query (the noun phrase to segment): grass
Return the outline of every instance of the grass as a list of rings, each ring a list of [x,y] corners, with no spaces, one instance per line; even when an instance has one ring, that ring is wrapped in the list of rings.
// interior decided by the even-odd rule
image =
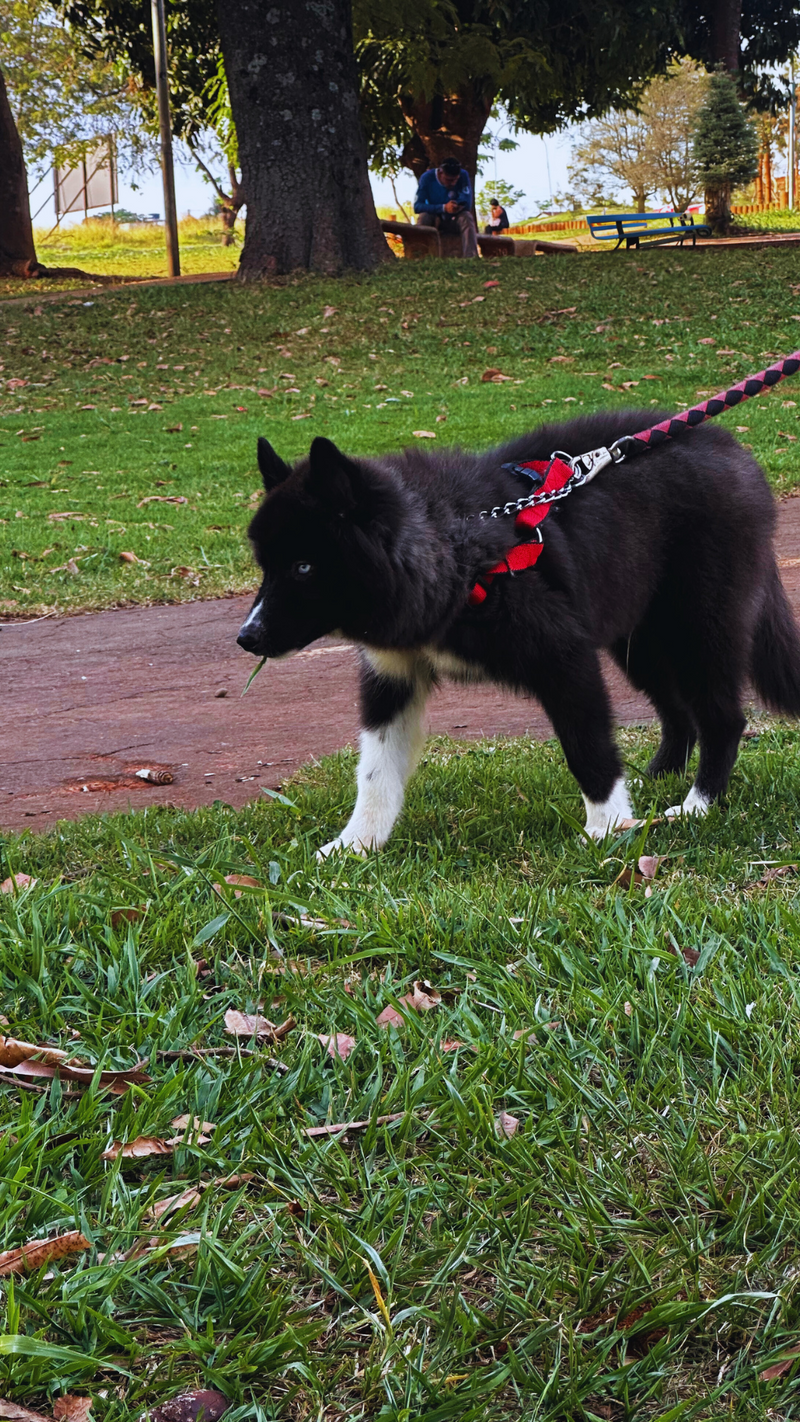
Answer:
[[[443,441],[477,447],[511,436],[548,418],[609,405],[674,408],[738,379],[798,345],[799,289],[792,250],[661,252],[498,262],[394,264],[368,278],[290,279],[266,286],[217,285],[123,290],[5,308],[0,366],[0,612],[12,616],[204,597],[253,586],[253,574],[244,531],[259,495],[254,451],[258,434],[268,436],[286,458],[303,454],[314,434],[325,433],[355,453],[381,453],[411,441],[420,429]],[[725,418],[753,448],[779,494],[798,487],[796,387],[789,385]],[[488,366],[510,377],[505,385],[481,382]],[[139,563],[121,562],[121,552],[134,553]]]
[[[766,865],[796,860],[800,815],[798,733],[764,719],[741,751],[727,806],[700,822],[652,825],[646,850],[664,856],[650,896],[616,881],[642,850],[634,832],[598,847],[573,833],[580,802],[556,744],[433,742],[412,787],[406,814],[383,856],[316,863],[313,849],[339,827],[352,799],[353,758],[348,753],[304,773],[275,798],[236,813],[221,804],[191,815],[167,810],[62,825],[44,837],[5,838],[3,872],[29,872],[39,884],[0,901],[0,1008],[14,1037],[57,1044],[106,1069],[146,1059],[153,1080],[120,1097],[68,1096],[57,1081],[30,1095],[4,1080],[0,1092],[0,1249],[79,1228],[92,1244],[86,1254],[2,1283],[0,1394],[42,1409],[68,1389],[92,1393],[98,1422],[125,1422],[188,1386],[217,1386],[237,1405],[231,1419],[536,1419],[558,1422],[796,1419],[800,1302],[798,896],[793,872],[758,886]],[[297,1020],[279,1048],[244,1038],[241,1055],[171,1058],[164,1053],[225,1045],[224,1012],[262,1008],[269,1018]],[[207,1144],[182,1144],[171,1158],[107,1162],[110,1141],[175,1134],[170,1121],[187,1111],[215,1124]],[[382,1031],[374,1019],[422,978],[441,991],[441,1005]],[[146,1220],[154,1202],[232,1173],[251,1177],[233,1188],[211,1187],[158,1227]],[[636,790],[639,810],[661,809],[683,793],[678,780]],[[634,778],[652,749],[651,734],[623,732],[625,755]],[[308,1138],[306,1128],[356,1119],[374,1123],[345,1137]],[[330,1059],[317,1038],[336,1030],[356,1038],[348,1060]],[[261,884],[223,902],[211,885],[234,872]],[[270,914],[300,905],[327,927],[280,926]],[[511,1138],[496,1133],[501,1111],[519,1123]],[[785,1370],[770,1382],[759,1374],[784,1360]],[[157,1247],[130,1255],[142,1235]]]

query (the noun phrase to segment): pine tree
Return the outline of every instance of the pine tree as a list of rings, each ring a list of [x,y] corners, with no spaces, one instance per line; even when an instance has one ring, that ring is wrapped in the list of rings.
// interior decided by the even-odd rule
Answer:
[[[726,235],[730,228],[731,214],[730,209],[732,189],[753,180],[758,168],[758,143],[756,133],[738,98],[732,76],[718,68],[710,77],[707,94],[699,113],[694,137],[693,152],[705,190],[706,219],[717,234]]]

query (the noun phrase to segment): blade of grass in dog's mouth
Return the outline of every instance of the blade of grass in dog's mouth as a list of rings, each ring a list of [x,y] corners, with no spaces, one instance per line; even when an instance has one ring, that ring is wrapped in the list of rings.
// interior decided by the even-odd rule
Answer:
[[[262,669],[267,659],[265,655],[258,663],[249,676],[241,694],[242,698],[246,694],[255,678]]]

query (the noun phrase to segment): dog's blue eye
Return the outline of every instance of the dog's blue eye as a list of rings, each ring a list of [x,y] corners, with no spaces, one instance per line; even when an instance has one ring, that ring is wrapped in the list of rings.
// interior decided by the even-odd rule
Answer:
[[[308,562],[300,561],[293,564],[292,572],[295,577],[302,578],[308,577],[313,571],[313,565]]]

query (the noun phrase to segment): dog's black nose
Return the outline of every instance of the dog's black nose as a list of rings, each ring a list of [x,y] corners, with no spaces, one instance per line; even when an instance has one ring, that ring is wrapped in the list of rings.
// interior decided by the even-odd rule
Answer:
[[[259,634],[257,630],[248,630],[243,627],[237,638],[237,643],[246,651],[255,655],[259,655]]]

